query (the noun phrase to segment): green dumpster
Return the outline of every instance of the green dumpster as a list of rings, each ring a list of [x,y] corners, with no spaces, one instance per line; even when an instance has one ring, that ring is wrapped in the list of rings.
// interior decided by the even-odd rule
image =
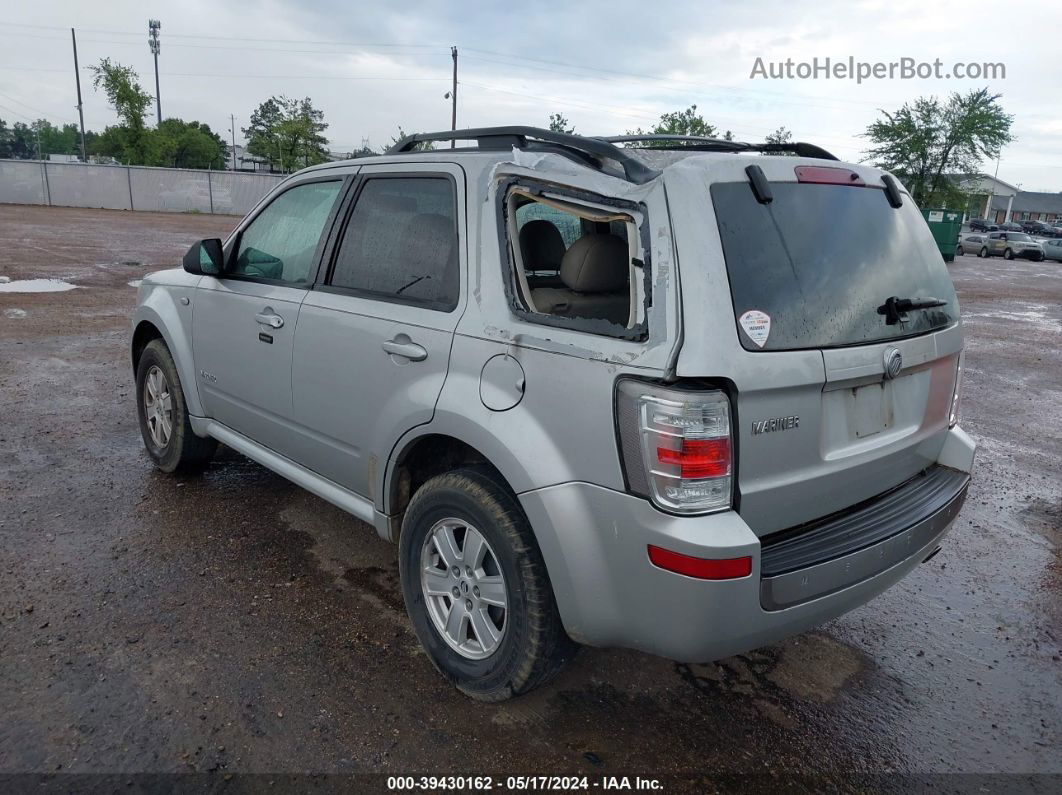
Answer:
[[[927,208],[922,210],[923,215],[926,220],[944,260],[949,263],[954,260],[957,243],[961,230],[963,215],[962,211],[941,208],[931,209]]]

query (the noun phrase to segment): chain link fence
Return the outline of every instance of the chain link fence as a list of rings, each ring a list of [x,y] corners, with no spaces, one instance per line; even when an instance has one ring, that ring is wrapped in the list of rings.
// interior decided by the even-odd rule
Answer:
[[[0,203],[34,204],[39,205],[168,212],[193,212],[244,215],[285,176],[280,175],[224,171],[216,171],[15,160],[0,160]]]

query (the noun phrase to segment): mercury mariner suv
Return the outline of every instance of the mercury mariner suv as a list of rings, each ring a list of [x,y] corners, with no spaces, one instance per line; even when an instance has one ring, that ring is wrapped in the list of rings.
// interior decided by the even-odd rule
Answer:
[[[464,693],[483,700],[502,700],[543,683],[579,645],[630,647],[681,661],[709,661],[797,634],[867,602],[936,553],[967,492],[976,445],[958,426],[963,336],[956,295],[934,240],[910,194],[890,175],[866,165],[845,164],[813,144],[752,144],[703,138],[590,138],[523,126],[410,135],[385,155],[316,166],[292,175],[264,197],[226,240],[194,243],[180,268],[151,274],[139,288],[131,345],[140,426],[148,454],[165,473],[204,467],[220,442],[344,509],[397,544],[402,588],[412,627],[435,667]]]

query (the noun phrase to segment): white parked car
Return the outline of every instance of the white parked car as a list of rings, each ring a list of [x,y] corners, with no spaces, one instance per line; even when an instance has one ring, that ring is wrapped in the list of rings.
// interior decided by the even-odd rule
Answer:
[[[1062,262],[1062,238],[1053,238],[1055,239],[1046,240],[1043,245],[1044,259],[1058,261]]]
[[[967,253],[973,254],[977,254],[986,243],[988,237],[984,234],[969,234],[960,236],[956,251],[956,255],[961,256]]]

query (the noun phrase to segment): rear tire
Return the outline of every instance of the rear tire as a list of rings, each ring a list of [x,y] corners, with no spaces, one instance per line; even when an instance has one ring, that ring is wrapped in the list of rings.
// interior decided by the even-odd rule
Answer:
[[[199,471],[209,462],[217,448],[216,439],[197,437],[191,427],[184,394],[174,360],[162,339],[154,339],[144,348],[137,366],[136,389],[139,424],[146,450],[156,466],[165,473]]]
[[[514,495],[489,472],[479,469],[460,469],[432,478],[415,492],[404,517],[400,541],[400,569],[404,600],[415,631],[433,666],[463,693],[479,701],[498,702],[532,690],[553,676],[576,649],[563,628],[546,568],[529,524]]]
[[[959,256],[963,256],[965,253],[963,248],[960,244],[956,249],[956,255]]]

